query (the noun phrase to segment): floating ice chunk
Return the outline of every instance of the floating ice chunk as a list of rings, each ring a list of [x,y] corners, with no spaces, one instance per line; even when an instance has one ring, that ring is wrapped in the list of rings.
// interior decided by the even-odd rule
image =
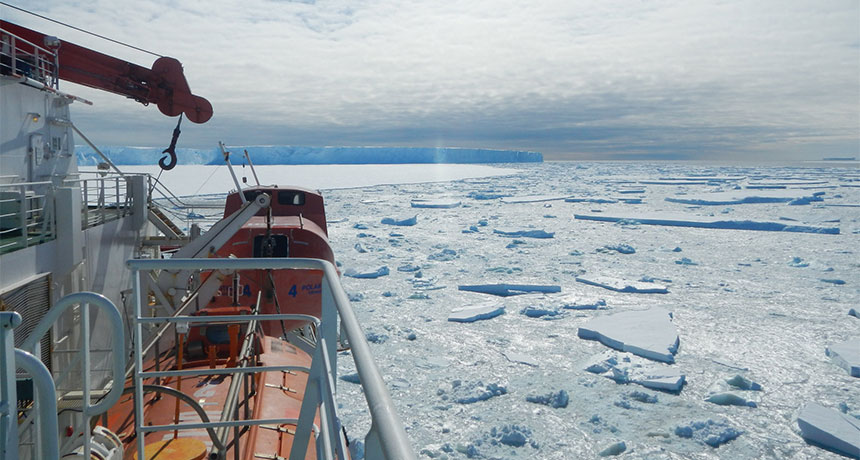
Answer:
[[[496,396],[507,394],[507,390],[506,386],[493,383],[484,385],[482,381],[468,382],[463,382],[459,380],[454,380],[451,384],[450,392],[440,388],[437,393],[444,400],[452,400],[460,404],[470,404],[489,399]]]
[[[679,260],[675,260],[675,264],[681,265],[694,266],[698,265],[698,263],[694,262],[690,259],[686,257],[684,257]]]
[[[816,403],[812,402],[802,408],[798,416],[798,424],[801,431],[801,435],[806,441],[854,458],[860,458],[860,421],[849,416],[832,409],[826,408]]]
[[[663,365],[655,365],[640,358],[631,359],[630,355],[619,359],[616,353],[602,353],[591,359],[585,368],[586,371],[603,376],[621,384],[635,383],[647,388],[674,393],[679,393],[682,389],[685,382],[685,376],[679,369]]]
[[[815,194],[811,196],[805,195],[797,190],[774,190],[767,195],[749,194],[739,191],[719,192],[694,195],[687,195],[683,197],[666,197],[665,201],[669,202],[704,206],[725,205],[753,204],[766,203],[787,203],[799,199],[808,199],[810,202],[815,201],[823,201],[821,195]]]
[[[860,377],[860,338],[857,338],[826,347],[826,355],[830,357],[835,363],[847,371],[852,377]]]
[[[720,229],[809,233],[832,234],[839,234],[841,230],[837,227],[830,227],[799,225],[791,225],[778,222],[743,220],[728,220],[710,217],[692,216],[681,214],[661,213],[663,214],[651,214],[647,216],[640,216],[623,214],[609,215],[575,214],[575,219],[608,222],[631,223],[637,223],[645,225],[652,225]]]
[[[365,249],[361,243],[356,243],[354,246],[355,250],[360,253],[365,253],[369,252]]]
[[[508,284],[492,284],[490,285],[462,285],[458,286],[459,290],[464,291],[485,293],[503,297],[513,296],[518,295],[537,292],[548,293],[554,293],[562,291],[560,285],[530,285]]]
[[[360,379],[358,374],[356,373],[349,373],[351,374],[347,374],[340,376],[340,379],[346,382],[351,383],[358,384],[360,383]]]
[[[515,363],[523,364],[528,365],[534,367],[538,367],[538,362],[534,360],[531,356],[526,354],[510,351],[503,351],[502,354],[508,361]]]
[[[618,192],[616,193],[627,194],[632,194],[645,193],[645,188],[643,187],[634,187],[630,186],[632,187],[619,187],[616,191]]]
[[[509,194],[501,193],[494,190],[490,190],[488,191],[473,191],[467,194],[468,197],[477,200],[493,200],[501,198],[510,196]]]
[[[857,310],[859,309],[852,308],[848,310],[848,315],[860,318],[860,311]]]
[[[793,257],[792,261],[791,261],[787,264],[792,267],[799,268],[805,268],[809,266],[809,263],[803,261],[803,259],[799,257]]]
[[[671,321],[671,313],[667,310],[660,308],[652,308],[647,310],[622,312],[594,318],[579,327],[578,334],[580,338],[599,341],[605,345],[615,349],[632,353],[650,359],[670,363],[674,363],[674,355],[677,351],[679,344],[679,339],[677,329]]]
[[[683,438],[689,438],[708,445],[715,448],[740,436],[743,432],[729,426],[726,422],[710,420],[693,422],[688,425],[676,426],[675,431],[676,435]]]
[[[625,244],[619,244],[615,245],[606,245],[601,248],[598,248],[597,251],[602,253],[617,252],[621,254],[633,254],[637,251],[632,246]]]
[[[534,203],[538,202],[559,201],[569,197],[569,195],[533,195],[529,196],[509,197],[502,197],[501,200],[504,203],[514,204],[521,203]]]
[[[411,207],[416,208],[455,208],[460,206],[461,202],[457,200],[453,199],[437,199],[433,200],[429,199],[416,199],[411,201]]]
[[[706,398],[705,401],[724,406],[730,405],[735,406],[745,406],[754,408],[758,406],[755,401],[747,399],[735,393],[729,392],[719,393],[713,394]]]
[[[619,441],[612,444],[606,448],[601,451],[598,455],[602,457],[613,456],[619,455],[626,451],[626,445],[624,441]]]
[[[668,293],[668,288],[662,285],[650,282],[636,281],[627,281],[620,279],[603,276],[580,276],[575,278],[577,282],[599,287],[618,292],[637,293],[653,293],[664,294]]]
[[[685,382],[685,376],[678,368],[658,367],[642,367],[640,368],[635,368],[628,373],[629,381],[651,389],[677,393],[681,391]]]
[[[383,266],[378,269],[373,271],[360,272],[352,268],[348,268],[348,269],[344,271],[343,275],[348,277],[366,279],[378,278],[387,275],[391,272],[387,266]]]
[[[844,280],[840,279],[820,279],[820,281],[836,285],[845,285],[846,283]]]
[[[566,202],[575,203],[586,202],[584,203],[605,204],[610,204],[617,203],[617,200],[604,198],[579,198],[571,197],[564,200]]]
[[[450,261],[458,258],[457,252],[454,250],[445,248],[439,252],[428,255],[428,260],[436,261],[441,262]]]
[[[554,408],[564,408],[568,406],[569,400],[569,396],[568,392],[562,389],[557,392],[552,392],[542,395],[530,395],[526,397],[526,401],[539,404],[550,406]]]
[[[483,304],[479,305],[469,306],[452,310],[448,317],[448,321],[455,322],[462,322],[467,323],[482,320],[490,319],[503,314],[505,310],[504,306],[492,304]]]
[[[382,225],[383,224],[399,226],[413,226],[417,224],[417,215],[410,218],[398,219],[388,217],[381,220]]]
[[[508,237],[523,237],[543,239],[554,238],[554,232],[548,232],[539,229],[531,230],[498,229],[494,229],[493,233]]]
[[[761,385],[746,378],[740,375],[736,375],[731,378],[726,380],[727,384],[733,387],[741,390],[754,391],[761,391],[762,389]]]
[[[403,265],[402,265],[397,268],[397,271],[410,273],[419,271],[420,267],[416,265],[413,265],[408,263]]]
[[[520,313],[528,317],[532,318],[555,319],[559,319],[562,314],[558,309],[551,307],[547,307],[536,305],[532,306],[527,306],[521,309]]]
[[[582,299],[578,299],[572,296],[562,299],[561,307],[565,309],[580,310],[594,310],[606,308],[606,302],[603,298]]]
[[[657,395],[653,395],[645,392],[637,391],[632,391],[627,395],[632,399],[644,403],[651,404],[655,404],[659,401]]]

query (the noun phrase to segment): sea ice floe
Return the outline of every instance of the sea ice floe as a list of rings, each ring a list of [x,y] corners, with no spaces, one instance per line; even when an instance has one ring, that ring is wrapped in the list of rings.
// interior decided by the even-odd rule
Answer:
[[[412,217],[399,219],[388,217],[382,219],[381,222],[383,224],[399,226],[413,226],[417,224],[417,215]]]
[[[848,315],[860,318],[860,310],[854,308],[850,308],[848,312]]]
[[[754,408],[758,407],[756,402],[738,394],[733,392],[722,392],[712,394],[705,398],[705,401],[724,406],[745,406]]]
[[[579,327],[578,334],[580,338],[599,341],[605,345],[618,350],[632,353],[650,359],[670,363],[674,363],[674,357],[679,345],[679,337],[676,327],[671,321],[671,312],[662,308],[652,308],[641,311],[626,311],[594,318]]]
[[[391,272],[387,266],[383,266],[375,270],[369,271],[364,271],[360,272],[352,268],[347,268],[343,273],[343,275],[348,277],[357,278],[368,279],[377,278],[388,275]]]
[[[614,245],[606,245],[596,250],[597,252],[606,253],[616,252],[622,254],[632,254],[636,253],[635,248],[627,244],[616,244]]]
[[[619,455],[626,451],[626,445],[624,441],[619,441],[610,445],[597,454],[602,457],[613,456]]]
[[[569,195],[533,195],[529,196],[509,197],[502,197],[501,200],[504,203],[512,204],[527,203],[546,202],[551,201],[559,201],[569,197]]]
[[[455,322],[462,322],[467,323],[482,320],[490,319],[503,314],[505,309],[504,306],[493,304],[481,304],[479,305],[469,306],[455,309],[450,312],[448,317],[448,321]]]
[[[755,204],[764,203],[787,203],[799,199],[808,199],[809,202],[816,201],[824,201],[821,197],[822,193],[818,193],[810,195],[802,193],[797,190],[773,190],[766,195],[738,193],[739,191],[718,192],[694,195],[687,195],[683,197],[666,197],[665,201],[674,203],[689,204],[704,206],[725,205]]]
[[[641,216],[630,214],[597,215],[591,214],[574,214],[575,219],[607,222],[634,223],[649,225],[720,229],[806,233],[835,234],[841,233],[839,227],[833,227],[802,225],[794,225],[778,222],[731,219],[712,217],[694,216],[675,213],[657,213]]]
[[[564,408],[568,406],[569,400],[569,396],[568,392],[562,389],[557,392],[551,392],[547,394],[535,395],[530,395],[526,396],[526,401],[549,406],[555,408]]]
[[[460,207],[461,203],[459,200],[453,199],[415,199],[410,202],[411,207],[416,208],[443,208],[443,209]]]
[[[801,436],[808,442],[835,451],[853,458],[860,458],[860,420],[835,410],[824,407],[812,401],[801,409],[798,415],[798,424],[801,431]]]
[[[488,285],[461,285],[457,288],[462,291],[476,292],[494,295],[504,297],[519,295],[530,293],[556,293],[561,291],[560,285],[531,285],[509,284],[490,284]]]
[[[705,421],[694,421],[687,425],[683,425],[675,427],[675,434],[682,438],[689,438],[715,448],[730,441],[735,439],[743,433],[743,432],[732,427],[723,421],[715,421],[710,419]]]
[[[605,352],[592,358],[584,369],[587,371],[608,378],[620,384],[634,383],[651,389],[675,393],[679,393],[682,389],[685,382],[685,376],[678,368],[654,364],[644,360],[626,355],[619,355],[613,352]]]
[[[619,202],[615,199],[601,198],[581,198],[571,197],[565,199],[564,202],[575,203],[582,203],[605,204],[613,204]]]
[[[470,404],[489,399],[496,396],[507,394],[507,386],[495,383],[490,383],[485,385],[482,381],[470,381],[464,382],[460,380],[453,380],[449,391],[443,388],[437,389],[437,395],[444,400],[449,400],[461,404]]]
[[[523,237],[541,239],[554,238],[554,233],[538,229],[493,229],[493,233],[503,236],[510,237]]]
[[[607,289],[618,292],[635,293],[654,293],[665,294],[669,292],[666,286],[650,282],[636,281],[628,281],[616,278],[601,276],[587,276],[583,275],[575,278],[578,282]]]
[[[847,371],[852,377],[860,377],[860,338],[856,338],[850,340],[832,345],[826,348],[826,355],[830,357],[835,363]]]
[[[521,308],[520,313],[531,318],[542,318],[546,320],[560,319],[563,313],[556,308],[552,307],[537,305],[532,305]]]
[[[823,282],[836,285],[844,285],[847,283],[843,280],[841,279],[837,279],[830,278],[826,279],[820,279],[821,282]]]
[[[734,388],[747,391],[761,391],[762,389],[761,385],[747,378],[740,375],[736,375],[726,380],[726,384]]]

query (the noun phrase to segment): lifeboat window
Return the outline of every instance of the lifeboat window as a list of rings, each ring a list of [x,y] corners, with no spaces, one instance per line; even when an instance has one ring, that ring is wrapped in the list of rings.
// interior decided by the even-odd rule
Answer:
[[[289,257],[289,247],[287,235],[272,235],[267,237],[266,235],[258,235],[254,239],[253,257],[258,258],[281,257]]]
[[[278,192],[278,204],[284,205],[288,205],[301,206],[305,204],[305,193],[303,192],[291,190],[283,190]]]
[[[247,201],[253,201],[261,194],[266,193],[266,191],[260,190],[250,190],[248,191],[244,191],[243,193]]]

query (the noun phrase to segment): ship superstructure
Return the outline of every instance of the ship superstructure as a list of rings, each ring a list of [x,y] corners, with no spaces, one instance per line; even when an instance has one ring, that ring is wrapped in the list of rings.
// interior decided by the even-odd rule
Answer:
[[[347,439],[336,412],[336,350],[349,348],[361,378],[373,424],[365,439],[367,458],[415,458],[342,287],[328,243],[323,199],[317,191],[279,186],[258,186],[233,192],[226,200],[224,218],[202,235],[187,236],[154,204],[153,192],[174,208],[184,204],[149,175],[122,173],[105,155],[97,173],[78,172],[74,152],[76,138],[98,149],[71,121],[69,104],[90,102],[59,90],[59,80],[69,80],[156,105],[162,113],[204,123],[213,115],[207,100],[192,94],[176,59],[161,57],[148,69],[4,21],[0,21],[0,231],[0,457],[9,459],[98,458],[349,458]],[[178,124],[169,149],[174,165]],[[162,247],[179,248],[164,260]]]

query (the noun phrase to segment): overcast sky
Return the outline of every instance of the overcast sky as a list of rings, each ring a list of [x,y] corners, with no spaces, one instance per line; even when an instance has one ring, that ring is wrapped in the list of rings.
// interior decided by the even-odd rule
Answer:
[[[181,61],[192,92],[208,99],[215,109],[212,121],[198,126],[184,121],[179,147],[215,147],[219,139],[230,145],[347,145],[476,147],[540,151],[549,159],[616,159],[623,158],[788,160],[860,155],[860,1],[830,1],[578,1],[463,1],[353,0],[347,1],[95,0],[77,1],[3,0],[15,5]],[[61,89],[94,101],[95,106],[73,105],[75,123],[98,145],[168,145],[175,121],[126,98],[61,82]],[[3,19],[148,67],[155,58],[0,5]]]

